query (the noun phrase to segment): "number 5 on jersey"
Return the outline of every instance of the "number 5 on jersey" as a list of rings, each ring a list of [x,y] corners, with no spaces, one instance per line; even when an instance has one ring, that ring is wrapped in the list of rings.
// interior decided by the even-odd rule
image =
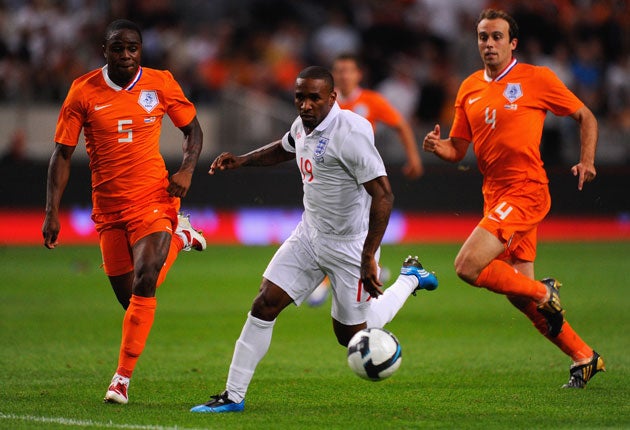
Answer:
[[[132,124],[132,120],[128,119],[126,120],[119,120],[118,123],[118,132],[122,134],[126,134],[126,137],[122,137],[118,138],[118,142],[122,143],[131,142],[133,141],[133,133],[131,128],[125,128],[125,126],[130,125]]]

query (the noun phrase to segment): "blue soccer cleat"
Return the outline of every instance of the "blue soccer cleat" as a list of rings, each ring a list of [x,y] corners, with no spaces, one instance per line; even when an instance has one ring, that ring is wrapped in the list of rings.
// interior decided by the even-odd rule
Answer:
[[[415,297],[417,290],[424,289],[430,291],[435,290],[438,286],[438,282],[437,278],[433,272],[429,272],[425,270],[419,261],[417,256],[413,257],[409,255],[404,261],[400,273],[402,275],[415,276],[418,280],[418,286],[412,293]]]
[[[193,407],[189,412],[200,413],[214,413],[237,412],[242,412],[244,409],[245,400],[244,399],[237,403],[228,398],[228,392],[224,391],[222,394],[211,396],[211,399],[207,403]]]

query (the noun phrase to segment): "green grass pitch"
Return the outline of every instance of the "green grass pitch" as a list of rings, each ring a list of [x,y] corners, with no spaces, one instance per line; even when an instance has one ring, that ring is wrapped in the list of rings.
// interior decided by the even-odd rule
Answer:
[[[580,428],[630,428],[630,286],[628,282],[630,242],[614,243],[541,243],[536,270],[538,277],[553,275],[565,284],[560,293],[571,325],[605,358],[608,372],[597,375],[584,390],[564,390],[559,387],[568,380],[569,359],[535,331],[529,322],[501,296],[465,285],[457,279],[451,265],[459,246],[430,244],[383,246],[381,261],[395,275],[405,255],[418,254],[427,268],[438,273],[440,288],[411,297],[393,322],[386,327],[398,336],[404,353],[400,370],[391,378],[378,384],[360,379],[346,366],[345,349],[337,345],[330,324],[330,302],[320,308],[290,307],[278,318],[269,352],[258,367],[249,391],[244,414],[189,414],[190,407],[223,390],[234,345],[274,247],[210,247],[205,253],[182,253],[158,294],[158,308],[153,330],[130,385],[130,402],[127,406],[104,404],[102,399],[117,362],[123,313],[101,271],[98,247],[63,247],[51,251],[41,247],[0,247],[0,428],[241,429],[354,429],[477,428],[481,429]]]

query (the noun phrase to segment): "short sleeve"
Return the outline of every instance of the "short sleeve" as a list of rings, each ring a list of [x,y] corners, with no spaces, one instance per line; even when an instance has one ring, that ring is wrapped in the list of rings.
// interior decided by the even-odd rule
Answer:
[[[165,77],[165,81],[163,88],[165,100],[166,112],[176,127],[183,127],[187,125],[192,121],[196,114],[196,110],[193,104],[185,96],[181,87],[169,71],[164,71]]]

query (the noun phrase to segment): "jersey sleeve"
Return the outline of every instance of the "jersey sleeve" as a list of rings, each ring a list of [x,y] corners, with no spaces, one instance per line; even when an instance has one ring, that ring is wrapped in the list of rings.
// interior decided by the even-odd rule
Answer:
[[[463,108],[463,104],[464,94],[466,94],[466,81],[464,81],[460,87],[455,102],[455,110],[453,124],[452,124],[449,136],[466,140],[468,142],[472,141],[472,132],[469,121]]]
[[[283,136],[282,141],[282,145],[284,150],[292,153],[296,153],[295,145],[296,145],[295,139],[301,119],[298,116],[294,121],[289,131]]]
[[[169,71],[165,71],[164,96],[165,97],[166,111],[175,126],[179,128],[187,125],[192,121],[196,114],[196,110],[193,104],[185,96],[181,87]]]
[[[545,97],[541,98],[543,104],[541,107],[559,116],[567,116],[577,111],[584,105],[582,101],[577,98],[556,75],[552,70],[546,67],[540,67],[539,72],[541,79],[541,83],[544,85],[545,91],[541,91],[541,94],[545,94]]]
[[[371,125],[366,121],[364,127],[354,129],[347,135],[345,141],[342,145],[341,161],[346,165],[358,184],[362,184],[381,176],[387,176],[385,167],[381,157],[375,145]]]
[[[401,124],[403,120],[402,114],[401,114],[391,105],[387,99],[381,95],[377,93],[372,93],[372,104],[376,111],[376,120],[385,124],[390,127],[395,127]]]
[[[80,90],[75,83],[73,83],[61,108],[57,121],[54,140],[58,143],[70,146],[77,146],[81,131],[86,119],[86,111],[81,101]]]

